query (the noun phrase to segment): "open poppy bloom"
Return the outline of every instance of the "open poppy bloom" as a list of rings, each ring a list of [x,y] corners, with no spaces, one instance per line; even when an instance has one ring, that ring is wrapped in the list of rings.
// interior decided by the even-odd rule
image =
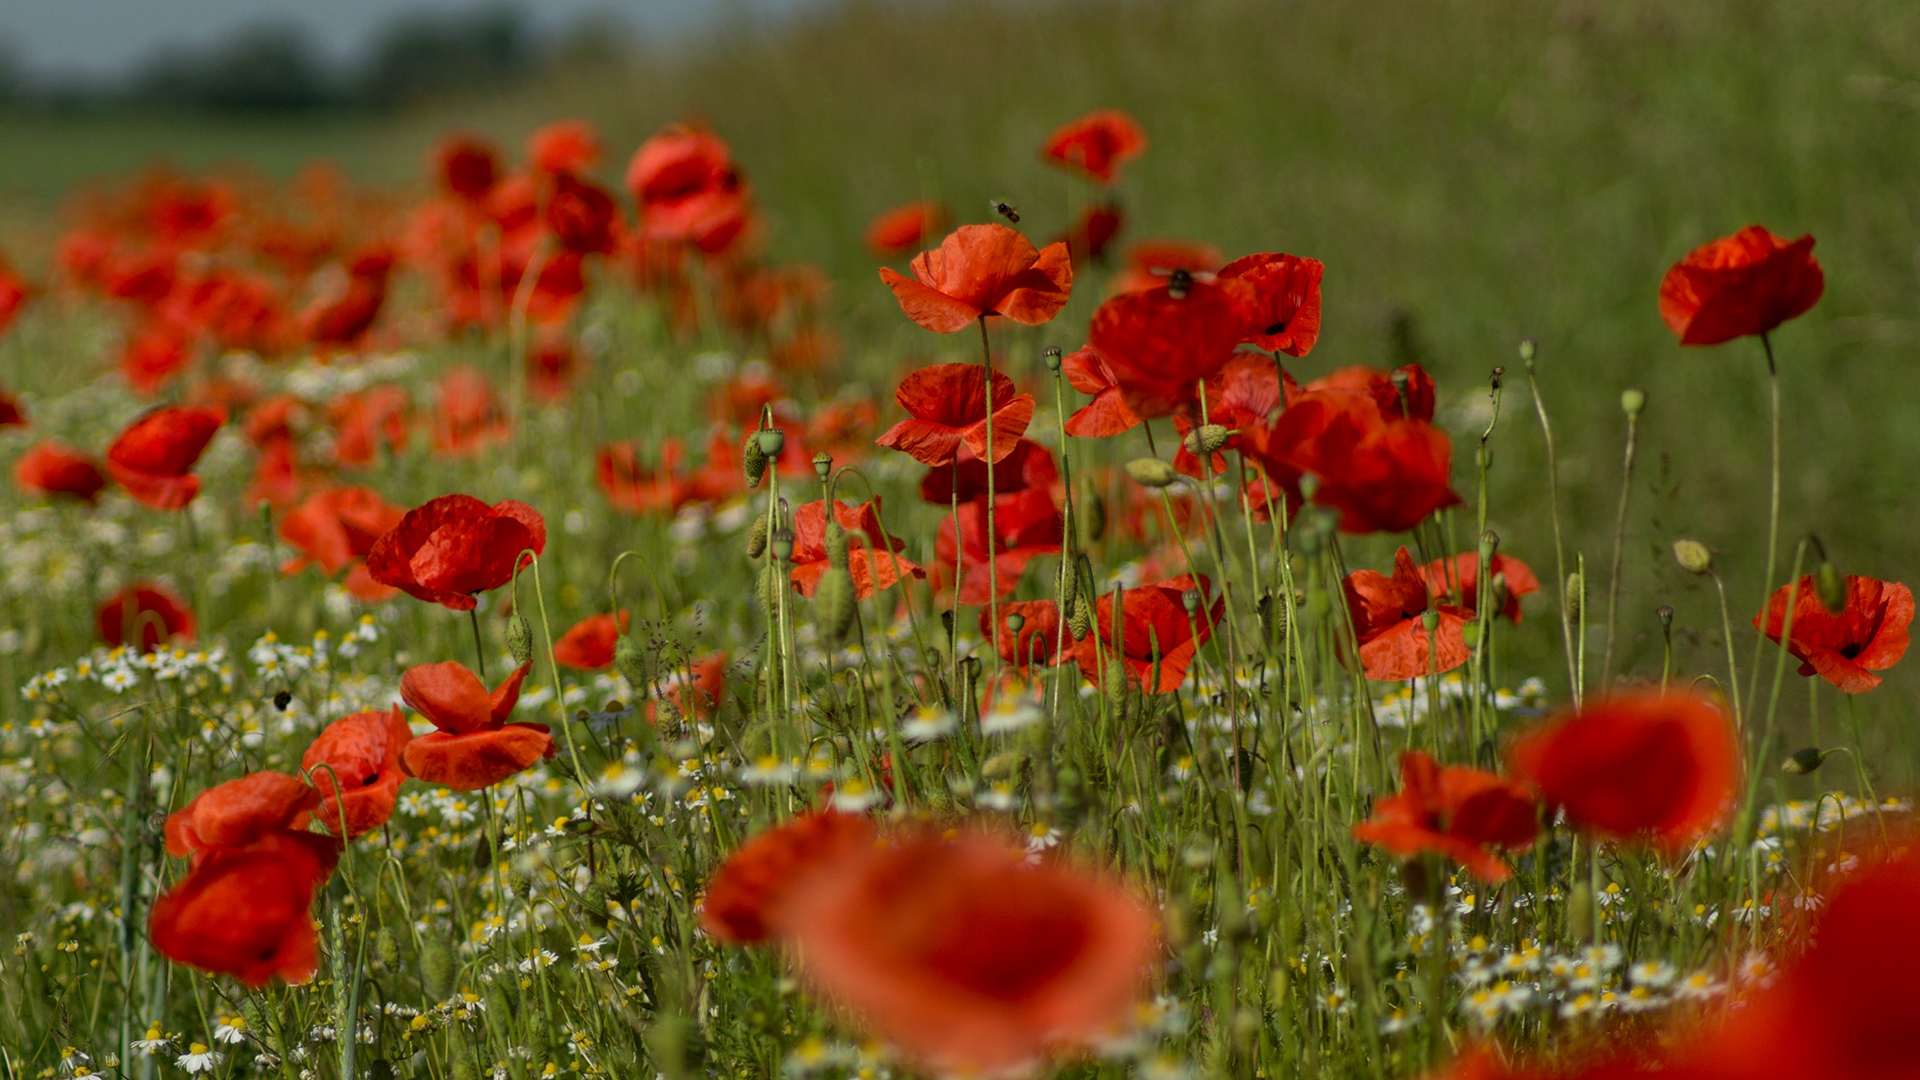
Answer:
[[[1196,280],[1211,281],[1226,261],[1219,248],[1211,244],[1178,238],[1156,237],[1134,242],[1126,251],[1124,269],[1112,279],[1110,290],[1113,295],[1146,291],[1165,286],[1176,272],[1183,271]]]
[[[281,566],[281,574],[292,575],[312,563],[330,577],[351,566],[345,585],[352,594],[364,600],[375,601],[390,597],[398,590],[374,580],[363,564],[379,539],[405,519],[405,510],[385,501],[375,490],[364,486],[346,486],[317,493],[283,517],[277,529],[279,536],[301,553]]]
[[[1452,599],[1472,617],[1478,600],[1480,581],[1478,571],[1479,557],[1477,552],[1467,552],[1428,563],[1420,569],[1434,602]],[[1490,593],[1490,598],[1502,604],[1495,614],[1517,625],[1522,619],[1521,597],[1538,592],[1541,586],[1531,569],[1519,559],[1497,552],[1490,561],[1493,575],[1504,583],[1504,602],[1498,594]]]
[[[1731,724],[1716,706],[1684,694],[1649,693],[1608,699],[1524,733],[1507,749],[1510,774],[1535,785],[1548,805],[1562,808],[1574,826],[1610,839],[1648,839],[1666,852],[1681,850],[1718,828],[1734,805],[1742,770],[1739,743]]]
[[[1237,350],[1220,370],[1203,381],[1207,421],[1233,432],[1214,456],[1213,476],[1226,472],[1225,451],[1236,450],[1266,465],[1270,431],[1269,417],[1285,400],[1288,381],[1270,356]],[[1201,420],[1200,400],[1190,403],[1190,412],[1175,413],[1172,423],[1183,439],[1173,463],[1177,471],[1198,478],[1203,476],[1200,459],[1185,447],[1185,438]]]
[[[1028,564],[1036,557],[1059,554],[1064,536],[1064,522],[1049,490],[1042,488],[1031,488],[995,498],[994,508],[992,561],[989,557],[986,495],[957,507],[961,543],[955,544],[955,515],[942,516],[936,537],[937,587],[942,588],[958,574],[959,584],[956,600],[964,604],[987,604],[991,598],[1005,598],[1015,590]]]
[[[440,186],[447,192],[470,202],[477,202],[485,198],[495,185],[499,175],[499,163],[497,154],[493,147],[478,137],[470,134],[457,134],[443,141],[433,152]]]
[[[583,119],[563,119],[550,122],[535,130],[527,139],[527,158],[535,170],[550,175],[588,170],[598,162],[603,150],[595,128],[591,122]]]
[[[1342,532],[1407,531],[1437,510],[1460,503],[1460,497],[1450,488],[1451,446],[1445,432],[1419,419],[1385,419],[1371,395],[1354,391],[1326,390],[1301,393],[1275,421],[1267,449],[1273,458],[1319,479],[1312,501],[1341,511]]]
[[[985,461],[972,453],[963,443],[950,467],[931,467],[919,484],[922,501],[946,508],[954,502],[967,503],[987,493],[989,488]],[[1059,484],[1058,470],[1051,451],[1043,445],[1022,437],[1008,455],[999,461],[992,480],[994,493],[1007,495],[1035,488],[1054,490]]]
[[[1789,595],[1793,593],[1793,615],[1787,649],[1800,663],[1799,674],[1806,677],[1816,673],[1843,692],[1854,694],[1874,689],[1883,679],[1872,672],[1889,668],[1903,656],[1909,644],[1909,628],[1915,613],[1915,601],[1908,586],[1855,575],[1846,576],[1847,600],[1840,614],[1829,613],[1818,599],[1815,576],[1807,575],[1795,585],[1783,586],[1773,593],[1764,612],[1753,619],[1753,624],[1778,644],[1786,624]]]
[[[163,827],[167,854],[183,858],[207,848],[241,848],[271,834],[292,828],[295,820],[318,805],[321,794],[300,777],[263,769],[199,792],[186,806],[168,816]]]
[[[376,582],[402,589],[414,597],[462,612],[476,607],[475,595],[509,583],[522,551],[543,554],[546,536],[543,516],[522,502],[507,500],[491,506],[463,493],[442,496],[407,512],[393,529],[376,541],[367,557],[366,568]]]
[[[1351,366],[1338,369],[1307,384],[1304,391],[1311,392],[1331,390],[1360,391],[1373,399],[1383,420],[1410,419],[1432,422],[1436,406],[1436,386],[1430,374],[1417,364],[1410,364],[1390,372],[1364,366]],[[1405,391],[1395,384],[1395,375],[1404,376]],[[1295,395],[1289,395],[1290,403]]]
[[[1124,225],[1124,214],[1118,205],[1095,203],[1084,206],[1065,232],[1056,237],[1053,242],[1066,244],[1076,269],[1088,260],[1100,260]]]
[[[711,255],[725,249],[740,235],[748,221],[747,188],[724,142],[710,133],[677,125],[652,137],[634,153],[624,180],[641,208],[642,231],[649,239],[670,243],[688,243]]]
[[[1682,345],[1714,345],[1743,336],[1764,334],[1807,311],[1820,299],[1824,289],[1824,271],[1810,253],[1816,241],[1810,234],[1790,242],[1759,225],[1751,225],[1734,234],[1699,247],[1670,269],[1661,282],[1659,304],[1662,317]]]
[[[619,211],[611,196],[595,184],[578,178],[568,171],[554,176],[553,189],[544,211],[546,225],[560,245],[566,250],[582,254],[605,253],[613,251],[617,243]]]
[[[335,398],[328,406],[328,418],[335,431],[334,460],[340,466],[364,466],[374,464],[381,445],[397,451],[405,448],[408,441],[410,402],[405,388],[388,383],[356,394],[345,394]]]
[[[1121,434],[1139,425],[1143,420],[1126,404],[1113,374],[1100,353],[1089,345],[1062,358],[1062,371],[1070,385],[1081,392],[1093,396],[1093,400],[1073,413],[1065,422],[1066,433],[1075,437],[1094,438]]]
[[[846,532],[849,545],[849,570],[858,600],[865,600],[906,577],[925,577],[924,569],[896,554],[906,546],[904,540],[892,536],[892,552],[882,552],[883,534],[878,520],[879,498],[857,505],[835,501],[834,518]],[[807,598],[814,597],[819,581],[829,567],[825,543],[826,510],[821,500],[798,506],[793,515],[794,541],[791,576],[793,587]]]
[[[1510,869],[1488,846],[1520,850],[1530,845],[1539,831],[1538,804],[1525,786],[1477,769],[1439,765],[1425,752],[1407,751],[1400,756],[1402,788],[1398,794],[1375,801],[1371,819],[1352,827],[1355,838],[1405,857],[1431,851],[1453,859],[1483,881],[1498,883],[1510,876]]]
[[[499,403],[491,385],[478,370],[467,365],[448,370],[439,381],[440,397],[431,428],[432,445],[436,452],[449,457],[468,456],[486,447],[508,440],[511,433],[510,423]]]
[[[1145,133],[1131,116],[1121,110],[1107,108],[1095,110],[1055,130],[1042,146],[1042,158],[1047,162],[1075,170],[1103,183],[1112,184],[1117,177],[1120,166],[1143,153],[1148,142]]]
[[[1377,680],[1401,680],[1444,673],[1465,664],[1470,655],[1463,633],[1464,624],[1472,618],[1471,610],[1446,603],[1431,604],[1440,621],[1430,636],[1424,624],[1424,614],[1430,607],[1428,583],[1404,546],[1397,550],[1392,578],[1369,569],[1350,572],[1343,585],[1365,676]]]
[[[141,653],[150,652],[165,642],[193,640],[197,632],[196,620],[188,603],[168,587],[158,582],[143,581],[132,583],[102,602],[96,612],[96,626],[102,640],[114,648],[129,644],[137,634],[137,648]]]
[[[847,1006],[928,1071],[939,1074],[990,1075],[1014,1071],[1054,1051],[1071,1050],[1124,1028],[1159,948],[1149,910],[1130,890],[1100,874],[1059,861],[1029,865],[1017,839],[971,831],[947,839],[928,829],[883,846],[869,845],[828,873],[814,874],[790,902],[790,932],[802,971],[828,998]]]
[[[91,457],[55,441],[38,442],[15,461],[13,473],[15,485],[23,491],[51,496],[65,495],[94,505],[107,480]]]
[[[490,693],[477,675],[456,661],[410,667],[401,677],[401,698],[439,730],[407,742],[401,756],[402,767],[410,776],[457,791],[479,790],[497,783],[556,753],[548,725],[506,721],[516,705],[530,664],[520,666]]]
[[[990,420],[986,406],[987,380],[984,368],[973,364],[953,363],[926,366],[907,375],[896,392],[896,401],[911,414],[874,440],[878,445],[902,451],[923,464],[937,466],[950,464],[962,444],[977,457],[985,460],[989,421],[993,428],[995,465],[1012,453],[1034,414],[1034,400],[1030,394],[1016,393],[1012,380],[996,371],[992,377],[993,412]]]
[[[875,831],[867,818],[830,812],[807,813],[761,832],[737,848],[711,877],[701,901],[701,925],[712,939],[729,944],[757,944],[782,936],[787,928],[785,901],[809,883],[811,875],[836,872],[840,865],[872,845]]]
[[[1109,593],[1097,598],[1092,632],[1071,646],[1071,655],[1087,680],[1098,683],[1103,663],[1123,662],[1130,681],[1151,693],[1164,693],[1179,688],[1200,646],[1207,642],[1226,609],[1224,596],[1215,596],[1210,604],[1205,601],[1212,588],[1207,577],[1183,575],[1151,585],[1125,591],[1122,602],[1121,635],[1117,656],[1113,640],[1113,597]],[[1185,592],[1197,588],[1203,603],[1190,615],[1185,608]]]
[[[137,501],[156,510],[181,510],[199,494],[201,479],[190,471],[227,418],[222,409],[191,406],[163,406],[145,413],[126,428],[109,447],[106,457],[107,472]]]
[[[149,936],[157,952],[170,959],[205,971],[230,974],[249,987],[260,988],[276,976],[292,983],[306,982],[317,968],[317,938],[310,912],[313,891],[329,876],[337,854],[336,842],[313,834],[279,830],[241,847],[204,848],[187,875],[154,902],[149,916]]]
[[[602,613],[585,618],[566,631],[553,645],[554,657],[559,664],[573,669],[591,671],[606,668],[613,663],[616,644],[621,633],[625,630],[629,615],[627,609],[621,609],[616,620],[615,615]]]
[[[1059,606],[1052,600],[1007,602],[999,604],[1000,632],[997,638],[1001,657],[1008,663],[1022,669],[1034,664],[1050,666],[1061,638]],[[983,607],[978,618],[983,640],[996,640],[990,618],[991,608]],[[1020,616],[1022,624],[1016,635],[1010,622],[1013,616]],[[1065,643],[1070,650],[1073,643],[1069,638]]]
[[[943,204],[929,200],[915,200],[890,209],[875,217],[866,229],[865,242],[870,254],[883,259],[919,250],[928,238],[945,230],[952,216]]]
[[[1236,259],[1219,270],[1216,278],[1240,278],[1253,287],[1243,309],[1245,340],[1270,352],[1281,352],[1298,358],[1308,354],[1317,340],[1321,318],[1321,284],[1324,268],[1319,260],[1274,253],[1259,253]]]
[[[1180,291],[1162,285],[1145,291],[1122,294],[1105,301],[1094,314],[1088,331],[1089,346],[1132,414],[1144,419],[1166,416],[1197,403],[1197,384],[1221,371],[1232,359],[1241,332],[1242,308],[1251,288],[1242,280],[1230,279],[1214,284],[1196,280]]]
[[[312,813],[324,829],[338,837],[344,820],[346,838],[357,837],[386,823],[395,809],[398,791],[406,776],[401,766],[402,753],[414,737],[398,706],[388,711],[365,711],[348,715],[327,726],[315,738],[303,755],[302,766],[323,799]],[[341,794],[336,798],[336,776]]]
[[[908,278],[888,268],[879,269],[880,278],[891,288],[907,317],[935,333],[954,333],[987,315],[999,315],[1030,326],[1049,322],[1069,300],[1073,275],[1066,245],[1055,243],[1039,251],[1019,231],[998,223],[963,225],[945,238],[938,249],[922,252],[909,265],[915,277]]]

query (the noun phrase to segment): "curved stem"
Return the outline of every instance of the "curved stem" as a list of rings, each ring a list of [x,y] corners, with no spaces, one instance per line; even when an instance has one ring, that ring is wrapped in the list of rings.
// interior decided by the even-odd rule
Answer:
[[[1599,692],[1604,696],[1612,675],[1615,646],[1616,618],[1626,527],[1626,519],[1631,489],[1637,431],[1637,413],[1630,411],[1627,415],[1627,430],[1624,454],[1622,487],[1616,514],[1606,622],[1606,635]]]

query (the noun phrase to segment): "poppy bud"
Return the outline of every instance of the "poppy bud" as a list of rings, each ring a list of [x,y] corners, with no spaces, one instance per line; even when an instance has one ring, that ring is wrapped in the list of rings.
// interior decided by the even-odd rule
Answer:
[[[1042,356],[1043,362],[1048,370],[1056,373],[1060,370],[1062,361],[1062,350],[1057,346],[1049,346],[1043,349]]]
[[[770,541],[775,558],[783,563],[791,560],[795,539],[793,529],[785,523],[771,530]]]
[[[1712,557],[1710,551],[1700,542],[1689,539],[1679,539],[1673,545],[1673,553],[1677,563],[1687,572],[1696,575],[1705,575],[1712,570]]]
[[[1645,395],[1643,391],[1632,388],[1622,391],[1620,400],[1623,411],[1630,417],[1638,416],[1645,404]]]
[[[1832,750],[1822,750],[1816,747],[1806,747],[1792,753],[1780,766],[1782,771],[1790,775],[1808,775],[1819,769],[1825,758],[1836,751]]]
[[[833,460],[832,455],[822,450],[813,457],[812,462],[817,477],[824,482],[831,473]]]
[[[779,599],[786,579],[774,563],[770,560],[764,568],[760,576],[757,595],[766,614],[771,618],[775,616],[778,610]]]
[[[764,554],[768,546],[769,530],[766,516],[757,514],[750,523],[746,538],[746,554],[750,560],[756,560]]]
[[[513,895],[530,899],[535,883],[531,875],[516,869],[509,873],[507,882],[509,890]]]
[[[390,969],[397,967],[400,958],[397,940],[391,929],[383,926],[375,934],[375,955],[381,965]]]
[[[828,520],[824,527],[824,545],[827,561],[830,567],[845,570],[849,561],[849,542],[847,533],[837,520]]]
[[[1492,610],[1496,612],[1503,611],[1506,607],[1509,597],[1509,586],[1505,572],[1495,573],[1489,584],[1489,602]]]
[[[819,579],[813,600],[817,619],[820,629],[830,641],[840,641],[851,627],[856,611],[854,587],[850,574],[844,567],[830,567]]]
[[[1670,636],[1675,613],[1671,606],[1662,604],[1656,608],[1656,615],[1662,625],[1663,633]]]
[[[1536,354],[1536,343],[1533,339],[1529,338],[1521,341],[1518,348],[1518,355],[1524,363],[1531,364]]]
[[[642,692],[647,684],[645,669],[641,649],[632,638],[624,635],[616,639],[614,653],[616,669],[636,692]]]
[[[785,439],[784,431],[778,428],[768,428],[755,433],[755,440],[760,450],[769,460],[777,459],[784,449]]]
[[[1501,540],[1500,536],[1492,530],[1486,530],[1479,539],[1478,552],[1479,565],[1483,567],[1490,567]]]
[[[1078,505],[1081,528],[1081,537],[1083,544],[1091,544],[1099,542],[1103,538],[1107,522],[1107,515],[1104,500],[1089,486]]]
[[[1179,475],[1171,465],[1159,459],[1150,457],[1130,460],[1125,465],[1126,471],[1135,482],[1146,488],[1157,490],[1170,485],[1179,479]]]
[[[1818,569],[1815,578],[1815,589],[1818,600],[1828,613],[1838,615],[1845,611],[1847,604],[1848,590],[1846,581],[1830,561],[1823,560]]]
[[[1215,453],[1224,446],[1231,433],[1222,424],[1204,424],[1190,431],[1182,442],[1189,453],[1202,457]]]
[[[1182,605],[1190,617],[1199,610],[1202,600],[1202,594],[1198,588],[1188,588],[1182,592]]]
[[[1026,619],[1024,615],[1018,612],[1012,612],[1007,615],[1004,621],[1006,626],[1013,634],[1018,635],[1024,627]]]
[[[443,941],[432,941],[427,944],[420,958],[422,983],[431,1001],[443,1001],[451,994],[455,970],[455,962],[452,951]]]
[[[501,983],[497,982],[488,987],[485,997],[487,1011],[489,1015],[503,1022],[508,1022],[516,1015],[509,996]]]
[[[1577,571],[1568,575],[1565,587],[1565,602],[1567,617],[1570,622],[1577,622],[1581,615],[1584,596],[1584,584],[1581,574]]]
[[[1117,718],[1125,715],[1128,690],[1128,680],[1124,662],[1117,656],[1108,659],[1103,672],[1103,689],[1108,705]]]
[[[530,662],[533,650],[533,639],[530,626],[524,615],[517,611],[509,619],[507,634],[507,645],[516,665],[524,665]]]
[[[1311,501],[1314,497],[1320,485],[1319,476],[1310,472],[1302,475],[1299,481],[1299,487],[1305,499]]]
[[[1093,607],[1075,594],[1069,596],[1067,620],[1069,631],[1075,641],[1084,640],[1092,630],[1093,618]]]
[[[757,432],[748,435],[743,447],[743,463],[749,487],[757,487],[764,476],[768,461],[768,455],[762,450]]]

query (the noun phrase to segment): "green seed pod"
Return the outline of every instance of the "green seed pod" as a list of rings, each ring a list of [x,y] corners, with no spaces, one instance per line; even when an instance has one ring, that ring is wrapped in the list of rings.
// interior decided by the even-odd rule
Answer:
[[[1068,597],[1068,627],[1074,641],[1084,640],[1092,631],[1094,611],[1093,606],[1075,593]]]
[[[1177,481],[1180,475],[1171,465],[1159,459],[1150,457],[1130,460],[1124,466],[1128,474],[1135,482],[1148,489],[1158,490],[1170,485]]]
[[[382,926],[375,935],[375,955],[380,964],[389,969],[397,967],[400,957],[397,939],[391,928]]]
[[[755,441],[760,451],[770,463],[783,452],[785,443],[785,434],[780,428],[769,428],[755,433]]]
[[[824,482],[828,479],[832,470],[833,458],[831,454],[825,451],[821,451],[814,455],[812,462],[817,478]]]
[[[795,542],[794,530],[789,526],[783,523],[772,530],[770,534],[770,543],[775,559],[780,562],[785,563],[792,558]]]
[[[766,515],[757,515],[752,519],[747,532],[745,544],[746,553],[749,559],[757,560],[764,554],[768,546],[769,530]]]
[[[1204,424],[1193,429],[1184,437],[1183,444],[1188,452],[1198,457],[1203,457],[1216,452],[1223,447],[1230,436],[1229,428],[1218,424]]]
[[[431,1001],[444,1001],[451,995],[455,973],[455,959],[451,948],[445,942],[431,941],[425,947],[420,958],[422,983]]]
[[[1062,349],[1057,346],[1049,346],[1044,349],[1042,354],[1043,362],[1049,372],[1059,372],[1062,362]]]
[[[529,623],[520,612],[515,611],[509,620],[507,632],[507,645],[516,665],[524,665],[530,662],[533,650],[533,637]]]
[[[841,567],[830,567],[818,581],[814,599],[815,614],[820,629],[830,641],[839,642],[851,628],[856,611],[854,584],[848,571]]]
[[[1824,762],[1825,758],[1836,750],[1822,750],[1816,747],[1806,747],[1794,752],[1781,764],[1781,770],[1790,775],[1808,775],[1818,770]]]
[[[1711,571],[1713,563],[1710,551],[1700,542],[1689,539],[1681,539],[1674,542],[1672,550],[1676,561],[1686,572],[1696,575],[1705,575]]]
[[[826,523],[823,531],[825,552],[830,567],[843,570],[847,569],[849,560],[849,539],[846,531],[838,521],[831,520]]]
[[[743,464],[749,487],[757,487],[763,479],[769,460],[768,456],[762,449],[756,433],[748,436],[743,447]]]
[[[1109,706],[1116,716],[1124,716],[1128,697],[1128,680],[1125,662],[1116,656],[1107,659],[1103,673],[1103,689]]]
[[[642,650],[630,636],[623,635],[616,639],[614,652],[616,669],[637,693],[643,693],[648,684]]]
[[[1089,483],[1077,507],[1081,530],[1081,540],[1084,545],[1090,545],[1098,542],[1103,538],[1107,524],[1107,514],[1104,500],[1095,492]]]
[[[1819,601],[1828,613],[1837,615],[1846,610],[1848,594],[1848,583],[1831,562],[1823,560],[1819,567],[1815,576],[1816,595]]]

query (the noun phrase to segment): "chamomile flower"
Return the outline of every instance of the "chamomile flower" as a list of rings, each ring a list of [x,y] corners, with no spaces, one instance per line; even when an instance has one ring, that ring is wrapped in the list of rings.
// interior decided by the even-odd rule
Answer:
[[[248,1028],[244,1018],[237,1016],[222,1016],[213,1033],[213,1037],[217,1042],[236,1044],[246,1041]]]
[[[930,705],[922,705],[907,719],[901,724],[901,733],[905,738],[917,741],[931,741],[940,739],[953,731],[957,720],[951,711]]]
[[[224,1055],[211,1049],[204,1044],[197,1042],[190,1044],[188,1051],[175,1059],[175,1064],[191,1075],[211,1071],[224,1059]]]
[[[1634,964],[1629,968],[1628,978],[1636,986],[1643,986],[1655,989],[1664,988],[1673,982],[1677,976],[1677,970],[1669,963],[1657,959]]]

